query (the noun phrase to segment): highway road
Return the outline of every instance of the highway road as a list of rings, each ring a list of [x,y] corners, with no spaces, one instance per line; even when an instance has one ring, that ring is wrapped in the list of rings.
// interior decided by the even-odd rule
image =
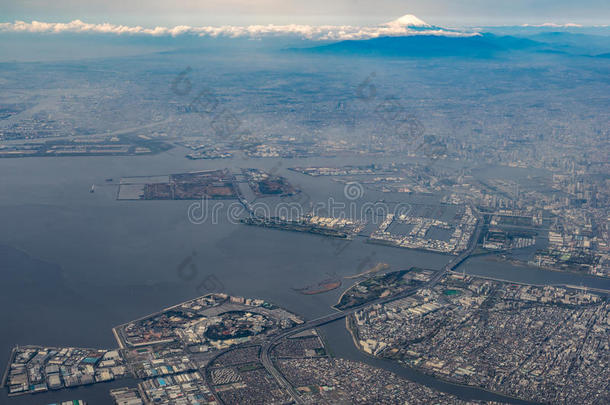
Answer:
[[[394,296],[376,299],[346,310],[336,312],[304,323],[281,333],[273,337],[263,344],[260,355],[262,364],[284,389],[290,393],[296,403],[301,404],[305,404],[294,388],[283,375],[275,366],[271,358],[271,350],[280,340],[307,330],[315,328],[340,319],[372,305],[383,304],[409,296],[414,294],[422,288],[428,288],[433,286],[448,272],[456,268],[471,255],[475,248],[480,235],[483,221],[479,213],[472,207],[473,212],[478,219],[475,231],[470,241],[468,248],[459,255],[454,257],[425,284],[402,292]]]

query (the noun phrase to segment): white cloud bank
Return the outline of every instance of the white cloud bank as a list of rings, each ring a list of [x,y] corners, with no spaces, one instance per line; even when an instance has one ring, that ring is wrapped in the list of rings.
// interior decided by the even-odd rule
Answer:
[[[196,27],[183,25],[171,27],[158,26],[154,28],[147,28],[138,26],[115,25],[110,23],[96,24],[90,24],[79,20],[75,20],[68,23],[53,23],[34,21],[30,22],[18,21],[11,23],[0,23],[0,32],[57,33],[87,33],[129,35],[170,36],[190,35],[216,37],[222,36],[233,38],[243,37],[256,38],[267,36],[276,36],[291,35],[314,40],[336,40],[367,39],[386,36],[430,35],[461,37],[479,35],[478,33],[454,31],[432,26],[412,15],[406,15],[396,20],[375,27],[343,26],[334,26],[330,25],[318,26],[289,24],[291,25],[281,25],[217,26],[206,26]]]
[[[546,23],[535,25],[527,24],[523,24],[522,27],[541,27],[560,28],[574,28],[574,27],[578,28],[583,27],[582,25],[574,23],[559,24],[555,23],[548,22]]]

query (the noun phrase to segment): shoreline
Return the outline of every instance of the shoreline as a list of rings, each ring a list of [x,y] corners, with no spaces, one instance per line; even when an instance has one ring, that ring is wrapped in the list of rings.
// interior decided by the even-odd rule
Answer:
[[[521,260],[515,259],[504,258],[493,254],[495,252],[491,252],[488,254],[483,254],[473,255],[470,257],[476,257],[489,256],[486,260],[503,263],[507,263],[513,266],[526,269],[532,269],[540,271],[551,271],[556,273],[578,275],[576,276],[598,278],[604,280],[610,280],[610,277],[603,276],[594,274],[575,271],[562,270],[555,267],[543,266],[534,265],[529,262]]]
[[[4,389],[8,381],[8,377],[10,369],[10,367],[13,363],[16,352],[19,348],[19,346],[18,345],[13,348],[12,348],[10,356],[9,355],[9,360],[6,367],[3,376],[1,381],[0,379],[0,389]]]

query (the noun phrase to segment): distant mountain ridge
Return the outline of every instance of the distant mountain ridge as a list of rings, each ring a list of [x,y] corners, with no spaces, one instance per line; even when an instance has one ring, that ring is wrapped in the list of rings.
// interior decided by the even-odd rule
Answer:
[[[407,14],[397,19],[377,26],[377,30],[372,37],[355,36],[338,42],[305,48],[290,50],[308,53],[365,56],[408,57],[478,57],[487,58],[513,51],[524,51],[548,54],[557,54],[604,57],[608,50],[606,45],[608,37],[564,32],[541,32],[537,29],[532,34],[528,34],[528,27],[520,27],[514,32],[493,32],[459,31],[431,25],[411,14]]]
[[[391,36],[362,40],[348,40],[320,46],[296,50],[300,52],[328,54],[383,56],[411,56],[415,57],[450,56],[489,57],[499,52],[514,50],[523,50],[543,46],[543,43],[528,39],[509,36],[498,36],[491,34],[486,34],[465,37],[457,36],[428,35],[422,34],[403,36]]]

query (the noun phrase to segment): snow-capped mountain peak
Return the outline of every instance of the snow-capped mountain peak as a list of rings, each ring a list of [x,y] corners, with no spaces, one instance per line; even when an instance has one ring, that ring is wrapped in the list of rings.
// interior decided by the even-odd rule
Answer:
[[[404,27],[430,27],[430,25],[415,16],[410,14],[406,14],[399,18],[390,22],[385,24],[389,26]]]

